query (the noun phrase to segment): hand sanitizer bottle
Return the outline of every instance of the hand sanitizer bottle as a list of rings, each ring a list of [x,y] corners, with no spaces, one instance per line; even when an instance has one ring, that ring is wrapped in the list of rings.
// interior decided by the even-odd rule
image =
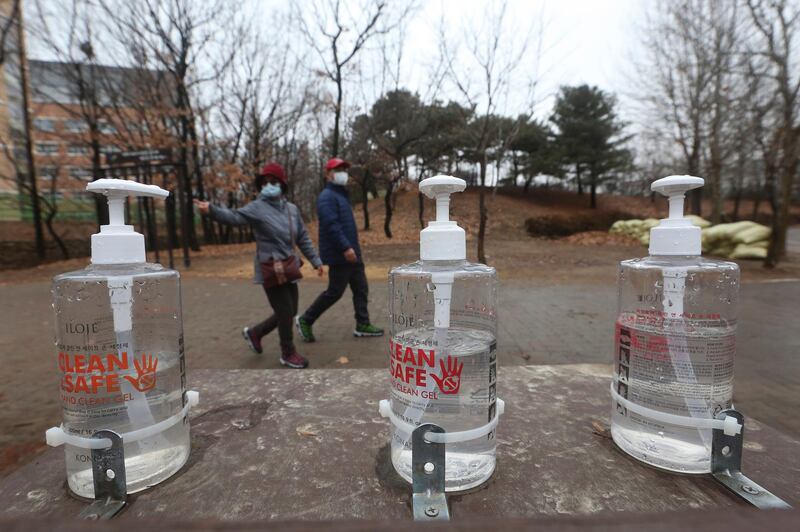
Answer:
[[[734,263],[701,258],[701,231],[683,216],[684,194],[705,184],[702,178],[688,176],[669,176],[654,182],[650,189],[669,197],[669,217],[652,229],[648,257],[620,262],[618,282],[618,316],[616,324],[611,433],[614,441],[621,449],[639,460],[660,468],[686,473],[705,473],[710,471],[712,428],[724,423],[713,419],[720,411],[731,407],[739,277],[739,267]]]
[[[156,186],[118,179],[100,179],[89,184],[86,190],[107,196],[110,222],[93,235],[91,264],[85,269],[63,274],[53,278],[52,290],[63,424],[47,432],[49,445],[65,444],[66,467],[68,486],[77,496],[94,497],[91,449],[108,447],[109,439],[92,440],[92,434],[103,429],[113,430],[123,437],[127,492],[134,493],[161,482],[179,470],[188,458],[190,446],[187,411],[196,401],[196,392],[186,392],[179,274],[158,264],[146,263],[144,237],[124,222],[124,205],[127,196],[167,197],[168,192]]]
[[[495,468],[496,458],[495,428],[503,403],[497,399],[496,320],[497,276],[494,267],[466,262],[465,231],[449,218],[450,194],[464,190],[467,184],[461,179],[448,176],[437,176],[423,180],[419,186],[421,193],[436,200],[436,220],[420,233],[420,261],[392,269],[390,273],[390,325],[389,364],[391,384],[390,401],[382,401],[381,413],[392,421],[391,457],[395,470],[410,483],[412,476],[411,432],[421,423],[434,423],[446,430],[445,435],[428,433],[426,439],[446,444],[446,491],[461,491],[477,486],[488,480]]]

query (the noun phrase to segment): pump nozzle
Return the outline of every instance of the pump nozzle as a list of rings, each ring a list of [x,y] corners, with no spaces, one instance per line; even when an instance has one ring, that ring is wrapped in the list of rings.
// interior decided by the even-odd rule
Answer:
[[[427,227],[420,233],[420,255],[422,260],[464,260],[466,256],[466,240],[464,230],[449,218],[450,194],[465,190],[467,184],[463,179],[444,175],[438,175],[421,181],[419,185],[420,192],[426,196],[436,201],[436,220],[429,223]]]
[[[133,226],[125,224],[124,209],[126,197],[146,196],[157,198],[166,198],[170,193],[154,185],[149,185],[122,179],[100,179],[87,184],[87,191],[107,196],[109,215],[109,224],[101,226],[100,233],[92,235],[92,264],[114,264],[137,263],[146,261],[144,241],[143,235],[134,231]]]
[[[659,225],[651,229],[649,251],[650,255],[701,255],[701,230],[688,219],[684,217],[684,203],[685,195],[688,191],[704,186],[703,178],[686,175],[673,175],[654,181],[651,186],[652,191],[660,193],[669,198],[669,213],[667,218],[661,220]]]

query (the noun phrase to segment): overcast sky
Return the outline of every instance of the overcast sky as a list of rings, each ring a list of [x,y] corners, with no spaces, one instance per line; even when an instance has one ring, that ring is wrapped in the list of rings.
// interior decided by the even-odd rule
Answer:
[[[506,29],[517,43],[530,31],[528,52],[514,75],[521,85],[529,76],[538,79],[536,94],[536,115],[543,119],[548,116],[553,103],[553,96],[560,85],[588,83],[617,94],[622,100],[622,115],[629,121],[624,104],[624,93],[629,86],[630,62],[640,37],[637,32],[637,23],[651,0],[507,0]],[[498,0],[418,0],[419,9],[407,22],[401,85],[425,94],[435,60],[438,56],[439,26],[443,19],[454,48],[468,39],[462,32],[468,28],[478,28],[486,16],[487,6],[495,8],[502,3]],[[290,4],[285,0],[250,0],[241,3],[241,9],[250,12],[257,28],[270,28],[272,32],[281,30],[274,25],[273,14],[276,10],[287,10]],[[516,88],[517,93],[509,96],[509,104],[497,111],[509,114],[518,112],[523,101],[522,88]],[[30,43],[31,56],[52,59],[52,54],[33,36]],[[441,99],[458,98],[452,86],[443,88],[438,94]],[[45,9],[58,9],[59,1],[40,0]],[[359,107],[357,99],[350,90],[349,105]],[[290,40],[302,41],[300,34],[288,36]],[[344,3],[349,8],[359,3]]]
[[[560,85],[587,83],[618,93],[626,91],[626,76],[630,74],[629,61],[635,54],[635,47],[638,40],[637,19],[644,12],[646,0],[508,0],[509,23],[514,25],[517,32],[532,26],[534,40],[539,26],[543,27],[541,62],[539,69],[541,83],[537,90],[539,115],[547,113],[552,106],[552,96]],[[409,67],[412,71],[416,63],[423,62],[437,47],[437,29],[443,12],[448,23],[460,24],[459,17],[480,17],[488,0],[430,0],[421,2],[422,9],[410,24],[406,46]],[[531,55],[535,55],[534,42],[529,47]]]

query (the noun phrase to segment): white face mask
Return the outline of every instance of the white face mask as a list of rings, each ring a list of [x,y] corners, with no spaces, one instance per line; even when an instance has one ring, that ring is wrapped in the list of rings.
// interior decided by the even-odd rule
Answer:
[[[280,196],[282,192],[280,185],[272,183],[268,183],[262,187],[261,191],[261,195],[268,198],[274,198]]]
[[[344,186],[347,184],[349,176],[347,172],[340,171],[338,172],[334,172],[333,177],[333,183],[337,185]]]

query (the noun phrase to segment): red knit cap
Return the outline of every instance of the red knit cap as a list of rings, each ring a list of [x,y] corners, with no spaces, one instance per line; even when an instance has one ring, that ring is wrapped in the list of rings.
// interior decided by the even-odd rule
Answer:
[[[272,176],[276,178],[284,185],[288,186],[288,181],[285,174],[283,167],[279,164],[274,162],[269,162],[262,168],[259,175],[264,176]]]

